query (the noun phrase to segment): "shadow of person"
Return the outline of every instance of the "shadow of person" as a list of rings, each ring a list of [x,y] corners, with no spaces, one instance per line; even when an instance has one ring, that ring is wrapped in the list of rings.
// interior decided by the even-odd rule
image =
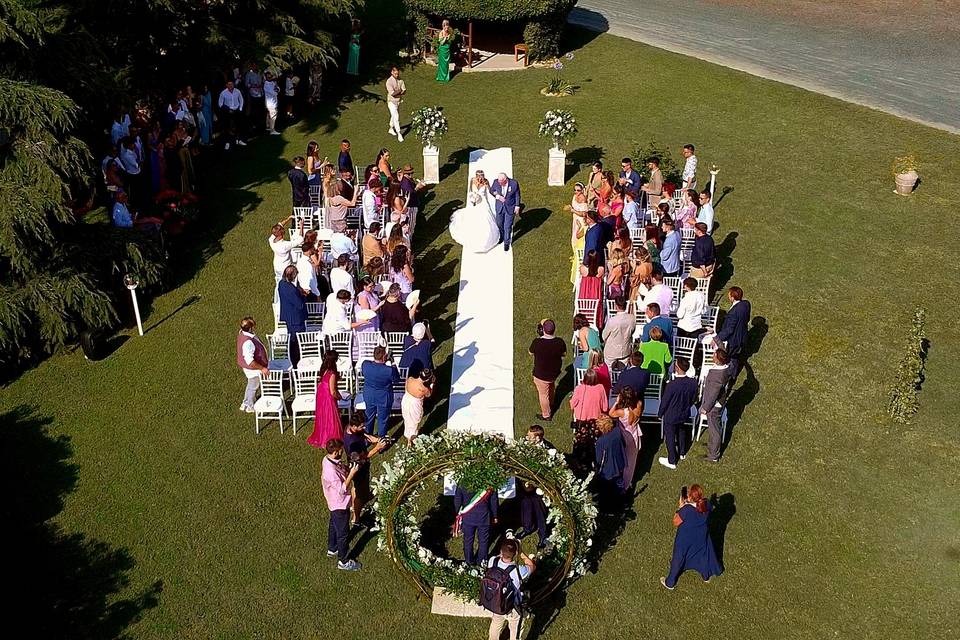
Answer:
[[[734,495],[728,492],[719,496],[715,494],[711,495],[710,500],[712,508],[708,525],[709,534],[721,567],[724,567],[724,547],[726,531],[731,520],[736,512],[736,508]]]
[[[52,419],[36,416],[32,408],[21,405],[0,415],[0,475],[2,479],[4,527],[9,548],[17,550],[7,558],[5,575],[15,587],[6,595],[7,623],[14,628],[31,628],[33,637],[56,638],[113,638],[123,636],[126,628],[137,622],[147,610],[156,606],[162,583],[158,581],[142,592],[128,597],[117,597],[129,587],[129,573],[136,564],[129,552],[81,533],[65,533],[52,520],[62,510],[66,496],[76,488],[79,468],[71,462],[72,448],[67,436],[52,437],[47,431]]]
[[[524,210],[518,218],[514,226],[512,243],[516,243],[522,237],[541,226],[549,217],[551,212],[547,209],[543,208],[535,208],[537,209]]]
[[[732,257],[737,245],[738,232],[732,231],[725,236],[722,242],[716,245],[716,267],[711,281],[712,297],[715,299],[722,299],[724,291],[728,283],[732,280],[735,269]]]
[[[722,187],[721,194],[713,203],[714,208],[716,209],[724,198],[735,190],[735,187],[729,185]]]
[[[616,509],[599,510],[596,519],[596,529],[592,538],[593,542],[588,559],[591,573],[597,573],[603,556],[616,545],[619,538],[625,530],[627,523],[636,519],[636,512],[634,508],[634,502],[646,489],[648,484],[633,488],[623,499]]]
[[[566,588],[558,588],[546,599],[537,604],[536,608],[532,610],[531,614],[524,624],[528,630],[525,637],[529,640],[534,640],[543,636],[558,616],[560,612],[567,604]]]
[[[746,408],[758,394],[761,388],[749,359],[758,352],[769,329],[766,318],[758,315],[751,320],[751,326],[748,332],[744,348],[741,354],[741,368],[744,373],[744,380],[732,393],[727,402],[727,411],[728,419],[726,432],[721,451],[725,450],[732,438],[733,431],[739,422]]]

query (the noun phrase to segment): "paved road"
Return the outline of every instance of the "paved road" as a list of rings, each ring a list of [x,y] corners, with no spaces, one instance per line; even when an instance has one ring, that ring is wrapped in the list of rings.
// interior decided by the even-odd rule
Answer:
[[[870,107],[960,134],[960,39],[955,32],[932,33],[920,28],[885,30],[815,23],[735,6],[713,4],[695,0],[580,0],[569,19],[571,23],[649,44]]]

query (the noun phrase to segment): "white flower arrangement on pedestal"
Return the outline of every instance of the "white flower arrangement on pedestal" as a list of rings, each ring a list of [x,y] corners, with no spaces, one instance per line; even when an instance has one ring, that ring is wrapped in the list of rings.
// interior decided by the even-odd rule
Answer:
[[[424,483],[441,479],[446,472],[480,485],[498,486],[509,476],[534,484],[548,509],[547,520],[552,529],[547,542],[548,551],[538,555],[538,578],[529,585],[530,593],[526,601],[532,606],[548,597],[555,589],[584,574],[588,568],[597,511],[588,487],[591,477],[581,481],[570,471],[562,454],[553,449],[547,449],[523,439],[510,441],[484,434],[443,431],[435,435],[418,437],[411,448],[400,449],[372,484],[376,500],[373,506],[380,532],[378,548],[385,551],[426,597],[432,598],[434,588],[438,587],[467,602],[477,602],[482,571],[456,559],[440,557],[422,544],[421,527],[414,508]]]
[[[439,105],[432,107],[423,107],[412,114],[412,129],[417,137],[425,147],[433,148],[437,147],[437,143],[448,131],[448,122]]]
[[[538,136],[545,138],[551,138],[556,149],[564,150],[576,135],[578,131],[576,119],[570,111],[564,110],[548,110],[539,124]]]

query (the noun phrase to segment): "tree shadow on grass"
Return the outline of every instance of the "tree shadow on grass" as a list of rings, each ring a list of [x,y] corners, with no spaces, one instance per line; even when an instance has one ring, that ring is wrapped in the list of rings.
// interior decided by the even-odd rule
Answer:
[[[468,147],[464,147],[453,152],[449,155],[446,162],[439,168],[439,175],[441,182],[455,173],[462,167],[469,164],[469,158],[470,154],[473,149]],[[492,180],[492,176],[488,176],[488,180]]]
[[[522,237],[541,226],[549,217],[551,213],[548,209],[542,208],[538,208],[523,211],[516,223],[513,230],[513,237],[512,242],[515,243]]]
[[[144,612],[156,606],[163,584],[159,580],[143,592],[127,597],[117,597],[129,587],[129,573],[136,564],[128,551],[79,533],[66,533],[51,521],[63,508],[66,495],[75,489],[78,479],[78,467],[70,461],[72,450],[68,437],[53,437],[46,430],[52,419],[37,416],[30,407],[20,406],[0,415],[0,475],[3,481],[2,517],[7,536],[7,548],[16,551],[8,555],[6,577],[14,587],[7,597],[8,614],[7,624],[13,628],[32,629],[31,636],[50,638],[108,638],[123,637],[127,628],[141,619]]]
[[[586,169],[588,170],[593,163],[602,159],[604,155],[603,148],[595,146],[588,146],[576,149],[570,152],[567,156],[568,162],[566,166],[565,177],[565,181],[568,181]]]
[[[724,567],[724,547],[726,531],[731,520],[736,513],[735,499],[733,493],[725,493],[719,496],[713,494],[710,498],[712,509],[710,516],[708,528],[710,537],[715,549],[720,565]]]

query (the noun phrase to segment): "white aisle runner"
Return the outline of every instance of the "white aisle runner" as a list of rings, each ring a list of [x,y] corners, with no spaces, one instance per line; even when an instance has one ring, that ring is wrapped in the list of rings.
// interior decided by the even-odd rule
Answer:
[[[483,255],[464,250],[461,257],[459,294],[455,328],[451,391],[449,400],[448,429],[501,434],[507,439],[513,439],[514,388],[513,347],[513,256],[499,244]],[[476,150],[471,152],[468,176],[471,180],[479,168],[492,183],[500,171],[512,177],[512,148],[501,148],[490,151]]]

